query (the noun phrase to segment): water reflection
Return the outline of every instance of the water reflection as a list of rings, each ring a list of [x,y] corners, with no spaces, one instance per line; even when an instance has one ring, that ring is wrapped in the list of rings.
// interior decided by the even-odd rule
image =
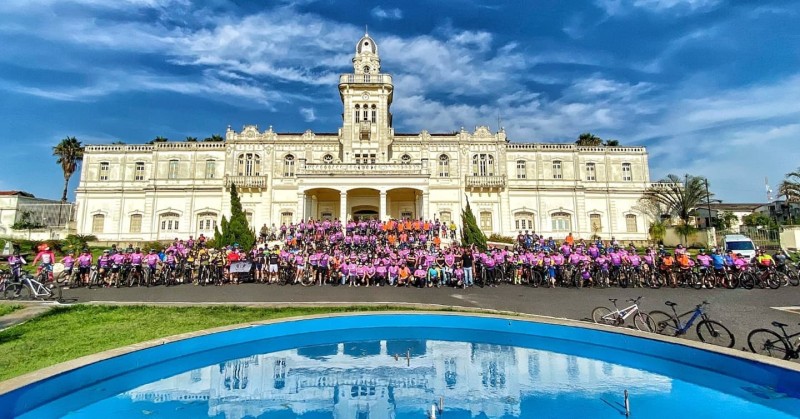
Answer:
[[[194,370],[142,386],[117,396],[134,402],[163,403],[170,402],[207,404],[207,415],[230,418],[255,417],[280,412],[284,416],[300,416],[314,411],[335,418],[392,418],[405,416],[418,417],[420,412],[443,397],[446,409],[463,413],[458,417],[503,416],[519,417],[525,399],[531,397],[556,398],[566,393],[579,394],[584,398],[599,397],[610,389],[635,388],[638,394],[670,393],[672,382],[666,377],[600,361],[546,351],[508,346],[424,340],[354,342],[310,347],[252,356]]]

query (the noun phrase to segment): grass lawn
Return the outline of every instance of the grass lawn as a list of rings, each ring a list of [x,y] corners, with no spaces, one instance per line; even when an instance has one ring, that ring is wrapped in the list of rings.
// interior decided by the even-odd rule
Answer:
[[[21,305],[9,304],[0,304],[0,317],[4,316],[22,308],[22,306]]]
[[[251,308],[231,306],[193,307],[111,306],[80,305],[69,307],[57,307],[28,322],[0,331],[0,381],[83,356],[148,340],[199,330],[233,324],[295,316],[329,313],[365,311],[383,311],[397,309],[387,306],[274,308]]]

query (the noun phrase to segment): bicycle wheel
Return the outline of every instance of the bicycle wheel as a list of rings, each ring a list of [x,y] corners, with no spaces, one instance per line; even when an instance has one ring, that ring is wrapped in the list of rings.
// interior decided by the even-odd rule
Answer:
[[[711,320],[703,320],[696,325],[696,332],[700,340],[703,342],[725,347],[730,348],[734,347],[735,340],[733,335],[727,328],[717,321]]]
[[[537,288],[541,285],[542,280],[542,276],[539,272],[535,271],[532,270],[530,274],[530,286]]]
[[[656,289],[657,289],[661,288],[663,284],[662,277],[659,273],[654,273],[649,276],[648,280],[648,284],[651,288]]]
[[[301,285],[305,286],[309,286],[314,285],[314,279],[310,272],[306,270],[304,270],[304,272],[302,276],[301,277]]]
[[[703,280],[701,276],[697,274],[693,273],[689,275],[688,279],[691,283],[691,285],[694,289],[699,290],[703,288]]]
[[[616,316],[611,315],[612,311],[605,307],[600,306],[595,308],[592,312],[592,320],[596,323],[601,324],[612,325],[616,325],[617,321]]]
[[[735,289],[739,287],[740,283],[738,276],[733,275],[729,273],[727,273],[724,280],[724,284],[727,289]]]
[[[678,326],[677,320],[671,315],[665,312],[656,310],[649,312],[649,316],[654,325],[653,332],[656,333],[665,335],[674,336],[677,334]]]
[[[18,283],[7,283],[3,293],[3,298],[7,300],[12,300],[19,299],[21,295],[21,289],[22,285]]]
[[[743,275],[742,276],[740,282],[743,288],[750,290],[754,288],[756,280],[754,276],[751,274],[747,273]]]
[[[647,314],[643,312],[639,311],[634,317],[634,326],[637,330],[647,332],[654,333],[657,327],[653,319]]]
[[[630,285],[630,281],[628,276],[625,272],[621,272],[618,274],[617,281],[618,285],[622,288],[626,288]]]
[[[800,276],[796,270],[790,270],[788,274],[787,273],[789,284],[793,286],[797,286],[800,285]]]
[[[766,329],[755,329],[748,334],[748,345],[751,351],[755,353],[775,358],[788,360],[791,356],[790,344],[782,337],[773,331]]]
[[[788,279],[784,273],[778,272],[772,272],[766,279],[767,286],[771,289],[776,289],[780,288],[782,284],[788,284]]]
[[[21,286],[20,290],[19,299],[26,300],[33,300],[35,296],[34,295],[30,286],[24,284],[20,284]]]

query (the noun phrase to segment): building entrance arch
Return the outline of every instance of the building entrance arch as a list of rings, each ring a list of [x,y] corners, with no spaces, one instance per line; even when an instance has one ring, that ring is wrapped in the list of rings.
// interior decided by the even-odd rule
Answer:
[[[312,188],[304,192],[306,201],[305,210],[305,218],[312,218],[318,220],[325,219],[330,220],[343,218],[340,213],[341,205],[341,193],[339,190],[330,188]]]
[[[379,209],[377,206],[365,205],[361,205],[352,207],[352,218],[358,220],[362,220],[379,219]]]
[[[402,187],[391,189],[386,193],[387,199],[387,214],[394,219],[417,219],[422,217],[423,209],[423,191],[415,188]]]

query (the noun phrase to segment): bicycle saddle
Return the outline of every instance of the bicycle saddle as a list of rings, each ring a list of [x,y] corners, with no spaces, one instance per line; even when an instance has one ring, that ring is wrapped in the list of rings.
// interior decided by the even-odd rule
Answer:
[[[774,320],[771,324],[775,327],[781,328],[786,327],[789,325],[785,324],[775,321]]]
[[[677,306],[677,304],[673,302],[669,301],[667,301],[666,300],[665,305],[672,307]]]
[[[611,301],[612,303],[617,301],[617,299],[615,298],[611,299],[609,299],[610,303]]]

